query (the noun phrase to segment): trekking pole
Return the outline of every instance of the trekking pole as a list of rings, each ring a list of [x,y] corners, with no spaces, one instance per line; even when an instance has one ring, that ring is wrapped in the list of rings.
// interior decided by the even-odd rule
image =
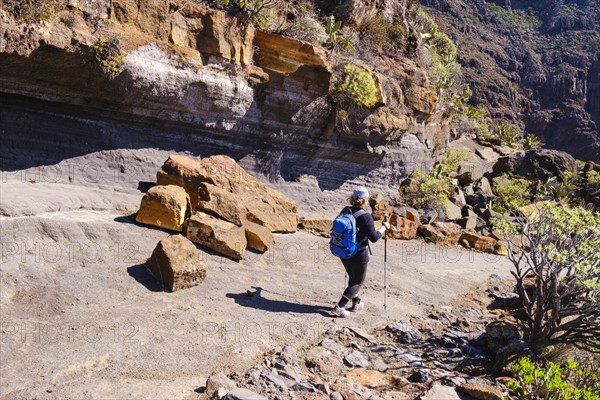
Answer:
[[[387,306],[387,228],[384,232],[384,310],[386,310]],[[388,215],[384,216],[384,223],[387,222],[387,216]]]

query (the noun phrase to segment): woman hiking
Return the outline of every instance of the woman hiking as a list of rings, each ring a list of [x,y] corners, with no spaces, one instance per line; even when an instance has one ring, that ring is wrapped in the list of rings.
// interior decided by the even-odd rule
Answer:
[[[365,280],[369,258],[368,241],[374,242],[378,241],[389,227],[389,223],[385,222],[379,230],[376,230],[372,216],[364,210],[367,204],[369,197],[369,191],[364,187],[356,187],[350,199],[350,206],[345,207],[339,216],[347,216],[350,214],[355,218],[356,249],[354,249],[355,253],[348,258],[344,257],[341,252],[336,252],[334,246],[338,246],[345,247],[338,241],[336,244],[335,230],[336,232],[336,222],[334,222],[334,228],[332,234],[332,251],[339,256],[349,277],[348,285],[339,301],[333,309],[332,314],[339,317],[348,317],[350,313],[364,308],[364,303],[358,296],[360,290]],[[352,300],[352,306],[348,309],[344,308]]]

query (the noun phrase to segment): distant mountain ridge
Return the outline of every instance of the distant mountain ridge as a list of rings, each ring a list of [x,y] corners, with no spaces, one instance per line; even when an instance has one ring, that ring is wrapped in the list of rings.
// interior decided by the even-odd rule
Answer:
[[[422,0],[422,5],[430,9],[441,28],[448,33],[456,43],[464,78],[473,90],[473,101],[484,105],[494,119],[520,124],[525,130],[541,138],[545,147],[567,151],[575,157],[584,160],[600,161],[600,31],[600,2],[592,0],[498,1],[493,2],[456,0]]]

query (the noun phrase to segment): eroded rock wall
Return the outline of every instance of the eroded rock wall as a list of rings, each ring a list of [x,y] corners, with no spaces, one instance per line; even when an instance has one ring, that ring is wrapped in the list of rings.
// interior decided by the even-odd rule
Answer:
[[[0,13],[0,90],[4,101],[2,124],[3,141],[7,144],[4,169],[38,163],[33,155],[24,162],[18,148],[41,153],[40,159],[58,158],[122,146],[157,146],[162,148],[188,150],[203,156],[222,152],[238,159],[250,154],[256,160],[255,169],[273,179],[291,180],[303,175],[315,175],[321,188],[335,189],[347,180],[370,181],[376,185],[389,185],[416,168],[428,168],[437,153],[444,149],[448,139],[448,123],[436,109],[437,97],[425,73],[415,61],[405,58],[381,58],[381,68],[374,72],[380,85],[381,99],[379,106],[355,116],[350,131],[338,132],[332,122],[332,111],[328,96],[332,86],[332,66],[325,50],[308,43],[256,30],[240,16],[233,16],[196,4],[180,1],[138,0],[115,0],[95,3],[93,10],[84,4],[63,10],[50,21],[31,27],[20,24],[6,13]],[[100,37],[109,38],[115,35],[122,38],[127,53],[121,74],[112,79],[98,67],[94,45]],[[52,149],[37,145],[39,136],[57,145]],[[105,13],[110,17],[110,22],[89,16]],[[68,141],[74,126],[79,140]]]

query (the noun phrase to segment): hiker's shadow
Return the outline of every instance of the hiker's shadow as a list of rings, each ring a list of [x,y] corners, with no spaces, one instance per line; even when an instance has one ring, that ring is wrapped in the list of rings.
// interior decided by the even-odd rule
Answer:
[[[254,291],[249,291],[242,293],[230,293],[226,294],[226,297],[234,299],[235,303],[245,307],[263,310],[271,312],[282,313],[319,314],[328,317],[332,316],[327,309],[321,306],[316,305],[302,304],[281,300],[272,300],[262,296],[263,289],[260,287],[253,287]],[[278,295],[278,293],[270,292]]]

